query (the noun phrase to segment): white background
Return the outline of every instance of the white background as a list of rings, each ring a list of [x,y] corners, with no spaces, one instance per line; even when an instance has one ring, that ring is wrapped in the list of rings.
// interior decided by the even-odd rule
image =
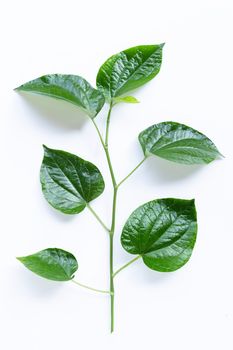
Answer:
[[[3,350],[76,349],[139,349],[143,348],[185,350],[209,349],[214,350],[232,350],[233,302],[232,270],[233,266],[232,198],[233,160],[232,118],[233,6],[231,0],[121,1],[47,1],[7,0],[1,8],[1,85],[1,195],[0,314],[1,329],[0,346]],[[76,216],[65,216],[49,207],[41,193],[38,174],[42,156],[42,143],[54,148],[65,149],[95,163],[104,175],[107,185],[104,194],[91,204],[106,222],[110,223],[111,201],[111,185],[105,159],[94,129],[86,117],[80,114],[74,106],[42,97],[16,94],[11,89],[27,81],[47,73],[68,73],[81,75],[94,85],[97,68],[112,54],[134,45],[166,42],[161,72],[155,79],[134,94],[142,103],[135,105],[118,105],[113,112],[110,134],[110,147],[117,179],[124,177],[143,157],[137,138],[138,133],[152,124],[167,120],[185,123],[203,132],[213,140],[226,158],[202,167],[188,167],[153,158],[149,160],[120,189],[117,214],[117,230],[115,240],[115,266],[118,267],[133,257],[121,249],[119,239],[122,225],[132,211],[141,204],[151,199],[167,197],[195,198],[198,212],[199,230],[197,243],[191,260],[185,267],[174,273],[158,273],[147,269],[140,260],[116,277],[116,305],[115,334],[109,335],[109,302],[108,297],[86,291],[71,283],[60,284],[37,277],[23,267],[14,257],[30,254],[46,247],[58,247],[71,251],[77,256],[80,267],[76,277],[79,281],[101,288],[108,288],[108,237],[87,210]],[[96,118],[101,128],[104,124],[106,109]]]

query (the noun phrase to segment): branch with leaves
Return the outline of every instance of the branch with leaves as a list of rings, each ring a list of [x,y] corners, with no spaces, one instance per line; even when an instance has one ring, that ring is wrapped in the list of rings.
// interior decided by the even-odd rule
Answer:
[[[114,277],[124,269],[140,258],[150,269],[163,272],[175,271],[184,265],[190,258],[195,244],[197,232],[197,224],[196,211],[194,200],[168,198],[162,199],[154,199],[142,205],[131,214],[122,229],[121,240],[122,247],[129,253],[136,256],[115,271],[114,266],[114,239],[116,219],[117,194],[120,186],[145,162],[148,157],[157,156],[173,162],[187,165],[196,164],[207,164],[222,156],[212,141],[200,132],[188,126],[174,122],[164,122],[150,126],[139,134],[139,142],[143,151],[143,160],[123,179],[117,183],[109,149],[109,133],[112,109],[117,103],[138,103],[137,98],[127,95],[131,91],[147,83],[159,73],[162,61],[162,53],[164,44],[138,46],[128,49],[112,56],[101,66],[97,75],[97,89],[93,88],[86,80],[79,76],[58,74],[46,75],[22,85],[15,90],[44,95],[63,100],[73,104],[82,109],[89,117],[97,133],[106,158],[111,178],[113,191],[111,226],[107,226],[91,206],[90,202],[100,196],[104,190],[105,186],[104,180],[98,168],[93,164],[76,155],[61,150],[57,150],[44,146],[44,156],[41,167],[40,174],[41,187],[45,198],[51,206],[65,214],[78,214],[87,207],[109,236],[109,290],[103,290],[88,286],[73,279],[78,267],[77,260],[73,254],[58,248],[49,248],[28,256],[18,258],[28,269],[40,276],[54,281],[70,281],[84,288],[109,295],[111,312],[111,333],[114,329]],[[109,103],[109,110],[106,119],[106,130],[103,138],[95,119],[105,103]]]

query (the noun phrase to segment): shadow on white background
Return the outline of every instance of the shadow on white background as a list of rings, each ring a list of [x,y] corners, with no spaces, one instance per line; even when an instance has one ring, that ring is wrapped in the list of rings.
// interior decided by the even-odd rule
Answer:
[[[34,275],[31,271],[25,270],[24,266],[19,262],[22,266],[16,265],[17,271],[17,284],[20,288],[20,292],[23,293],[27,294],[31,299],[31,297],[42,298],[51,298],[55,296],[65,285],[65,283],[54,281],[47,280],[41,277]]]
[[[88,120],[87,115],[83,112],[76,106],[61,100],[57,99],[49,98],[50,97],[24,92],[21,93],[16,91],[17,94],[19,94],[21,99],[25,101],[25,107],[27,108],[29,107],[33,112],[33,117],[35,116],[41,119],[44,124],[52,125],[64,131],[64,129],[67,130],[81,129]],[[37,111],[37,113],[34,112]]]
[[[163,183],[170,182],[168,183],[174,182],[181,181],[186,178],[196,176],[196,174],[204,169],[204,165],[187,165],[177,164],[173,162],[163,159],[156,157],[152,156],[148,158],[144,166],[147,168],[148,177],[152,177],[153,183],[156,179],[156,183],[162,184]]]

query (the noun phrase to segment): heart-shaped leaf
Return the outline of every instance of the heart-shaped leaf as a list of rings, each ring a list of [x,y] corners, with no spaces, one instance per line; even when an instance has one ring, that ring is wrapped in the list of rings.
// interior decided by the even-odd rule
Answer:
[[[137,208],[130,216],[123,229],[121,237],[121,242],[124,249],[131,254],[137,254],[141,255],[144,262],[151,269],[163,272],[167,272],[176,270],[185,264],[190,258],[196,240],[197,228],[196,210],[194,200],[187,200],[167,198],[168,199],[160,199],[151,201]]]
[[[112,56],[100,67],[97,77],[97,86],[103,93],[108,100],[111,100],[113,97],[120,96],[147,83],[159,73],[162,61],[162,50],[164,43],[159,45],[143,45],[130,48]]]
[[[51,149],[45,146],[44,147],[44,156],[40,172],[40,177],[43,193],[47,201],[56,209],[67,214],[76,214],[82,211],[86,207],[87,203],[96,198],[103,192],[105,186],[103,178],[98,168],[93,164],[73,154],[64,151]]]
[[[164,122],[150,126],[139,134],[139,141],[146,156],[153,155],[175,162],[185,164],[198,164],[209,163],[214,160],[221,157],[221,155],[212,141],[200,132],[185,125],[174,122]]]
[[[40,276],[50,280],[61,281],[68,281],[72,279],[74,275],[78,268],[78,264],[76,258],[70,253],[61,249],[55,248],[50,248],[43,250],[31,255],[23,257],[16,258],[21,262],[30,270],[36,274]]]
[[[93,88],[86,80],[79,76],[73,75],[51,74],[53,75],[45,75],[41,77],[34,80],[28,82],[22,85],[15,89],[19,91],[25,91],[37,94],[45,95],[51,97],[67,101],[74,104],[80,108],[92,118],[96,116],[103,106],[105,102],[104,96],[100,91]]]

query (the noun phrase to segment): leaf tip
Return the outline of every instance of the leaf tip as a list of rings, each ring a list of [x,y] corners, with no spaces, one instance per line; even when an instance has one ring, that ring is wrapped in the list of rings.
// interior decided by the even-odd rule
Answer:
[[[22,263],[23,261],[23,257],[16,257],[16,259]]]
[[[218,158],[216,159],[222,159],[227,158],[220,152],[218,152]]]
[[[24,85],[20,85],[16,87],[12,90],[15,91],[21,91],[22,90]]]
[[[193,212],[196,222],[197,220],[197,211],[196,207],[195,198],[191,199],[190,201],[193,207]]]

